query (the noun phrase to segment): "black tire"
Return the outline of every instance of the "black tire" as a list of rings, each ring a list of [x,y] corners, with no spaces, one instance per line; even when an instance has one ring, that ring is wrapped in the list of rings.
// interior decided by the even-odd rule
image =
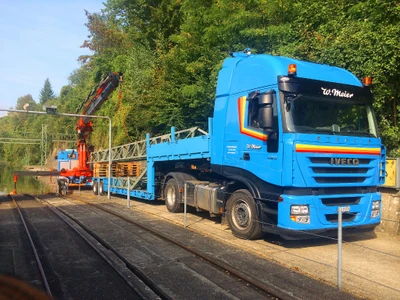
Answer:
[[[243,189],[235,191],[228,200],[226,208],[226,215],[229,226],[233,234],[237,237],[243,239],[250,239],[248,240],[258,239],[262,237],[261,225],[258,219],[257,212],[254,200],[249,191]]]
[[[171,178],[171,180],[170,178],[165,186],[164,190],[164,194],[165,202],[168,211],[174,213],[183,212],[183,205],[180,200],[179,188],[177,183],[175,179]]]
[[[97,182],[93,182],[93,191],[94,195],[98,195],[98,182],[96,181]]]
[[[100,195],[104,195],[104,185],[103,181],[100,181],[99,184],[99,193]]]
[[[67,195],[67,189],[66,185],[59,185],[59,194],[62,195]]]

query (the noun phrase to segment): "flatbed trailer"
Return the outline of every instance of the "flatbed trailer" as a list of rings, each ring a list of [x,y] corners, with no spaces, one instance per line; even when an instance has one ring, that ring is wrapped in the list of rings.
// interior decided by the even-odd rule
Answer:
[[[112,160],[115,164],[115,168],[112,170],[110,191],[115,194],[128,195],[128,179],[130,188],[129,192],[132,197],[149,200],[156,200],[161,198],[157,196],[155,189],[161,183],[156,181],[154,164],[158,162],[164,162],[180,160],[201,160],[210,158],[210,133],[196,127],[176,132],[173,126],[170,134],[163,135],[151,138],[148,134],[144,140],[119,146],[112,148]],[[94,164],[94,170],[93,184],[99,186],[94,188],[94,194],[98,192],[97,188],[99,188],[101,193],[107,192],[109,187],[108,180],[108,157],[109,149],[91,153],[90,161]],[[133,174],[130,176],[117,176],[118,170],[117,166],[126,164],[126,162],[134,163],[136,169],[140,169],[136,176]],[[101,167],[104,171],[101,177],[98,171]],[[211,128],[211,122],[209,122]]]

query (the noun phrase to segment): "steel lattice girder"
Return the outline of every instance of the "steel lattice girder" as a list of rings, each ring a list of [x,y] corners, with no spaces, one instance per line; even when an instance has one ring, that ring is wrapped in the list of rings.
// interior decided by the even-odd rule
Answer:
[[[115,147],[112,148],[111,156],[113,161],[134,160],[140,160],[146,158],[146,139],[141,141],[135,142]],[[197,127],[193,127],[188,129],[180,131],[175,132],[175,140],[181,140],[194,137],[200,135],[207,135],[208,133],[204,131]],[[96,152],[92,152],[90,156],[90,163],[103,162],[108,162],[109,158],[109,149],[104,149]],[[151,138],[150,139],[150,145],[153,145],[162,143],[171,142],[171,133]]]

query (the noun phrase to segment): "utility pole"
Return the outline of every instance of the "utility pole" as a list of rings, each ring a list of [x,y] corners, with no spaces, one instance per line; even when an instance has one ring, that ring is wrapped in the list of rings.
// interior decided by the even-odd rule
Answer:
[[[42,130],[41,147],[41,164],[42,170],[46,164],[47,154],[46,155],[47,147],[47,124],[42,124]]]

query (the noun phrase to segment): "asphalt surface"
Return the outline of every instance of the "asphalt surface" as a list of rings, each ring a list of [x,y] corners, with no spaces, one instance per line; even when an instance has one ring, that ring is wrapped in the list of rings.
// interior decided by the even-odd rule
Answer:
[[[234,237],[226,226],[220,224],[219,218],[211,218],[205,213],[198,213],[191,209],[187,216],[188,229],[183,228],[183,214],[170,214],[163,204],[157,202],[131,201],[131,209],[126,208],[126,199],[114,197],[110,200],[103,196],[99,198],[88,191],[82,191],[82,197],[158,230],[163,233],[184,242],[189,246],[198,249],[216,257],[240,270],[271,284],[285,292],[288,296],[300,299],[350,299],[358,297],[368,299],[400,299],[400,239],[379,234],[344,237],[349,242],[343,245],[343,292],[338,292],[336,274],[337,246],[335,241],[322,239],[307,241],[286,241],[274,236],[266,236],[264,240],[252,241],[241,240]],[[241,299],[257,299],[254,295],[250,296],[238,285],[217,274],[213,268],[204,267],[195,257],[183,253],[156,239],[150,239],[148,234],[139,229],[134,229],[115,217],[111,218],[105,213],[83,205],[53,197],[50,202],[69,213],[92,228],[97,228],[99,234],[101,234],[132,262],[138,265],[168,290],[177,280],[181,282],[181,287],[171,292],[175,299],[189,299],[228,298],[232,294]],[[0,201],[0,240],[5,242],[0,244],[0,273],[12,269],[15,274],[34,275],[31,269],[32,260],[21,252],[26,247],[19,231],[19,226],[13,219],[10,206],[4,201]],[[204,287],[204,282],[209,283],[215,281],[217,294]],[[184,297],[194,292],[198,297]],[[56,241],[63,245],[62,239]],[[31,283],[35,284],[35,279],[31,279]],[[73,196],[78,196],[76,190]]]
[[[115,217],[111,217],[106,213],[81,203],[57,199],[49,199],[50,202],[73,216],[93,229],[117,249],[138,265],[156,281],[171,291],[173,299],[216,299],[227,298],[235,287],[234,295],[240,299],[258,299],[242,289],[238,282],[231,284],[224,279],[212,268],[208,268],[201,264],[191,255],[170,245],[159,239],[151,238],[148,233],[140,229],[136,229]],[[109,209],[155,230],[178,241],[218,259],[238,270],[273,286],[289,299],[350,299],[357,298],[347,293],[340,292],[334,287],[268,260],[252,253],[203,235],[198,232],[183,229],[182,227],[167,221],[139,211],[126,209],[118,203],[106,201],[103,205]],[[217,286],[222,287],[228,292],[224,295],[220,290],[207,287],[207,281],[213,281]],[[182,283],[176,290],[176,282],[177,278]],[[97,203],[98,199],[92,196],[94,203]],[[103,224],[98,224],[99,219],[103,220]],[[131,237],[127,232],[134,233]],[[243,240],[237,240],[238,244]]]
[[[210,218],[208,213],[199,213],[194,210],[190,209],[187,215],[187,230],[199,233],[204,236],[222,243],[222,247],[231,246],[245,253],[250,253],[270,262],[274,262],[290,270],[301,273],[335,288],[337,287],[337,244],[336,240],[322,239],[299,241],[286,241],[276,236],[270,235],[265,236],[263,240],[251,241],[241,240],[233,236],[226,225],[221,225],[220,218]],[[342,276],[342,290],[366,299],[400,299],[400,236],[389,236],[378,232],[374,234],[363,234],[344,236]],[[121,206],[118,210],[127,211],[128,215],[140,220],[144,213],[154,218],[160,219],[183,227],[184,214],[173,214],[168,212],[163,202],[139,201],[131,201],[131,209],[126,209],[126,199],[114,196],[109,200],[104,196],[98,199],[90,191],[82,192],[83,197],[92,197],[93,201],[108,206],[112,204]]]
[[[56,299],[140,299],[133,291],[97,253],[79,236],[57,216],[46,207],[26,196],[16,196],[34,240],[49,283],[51,292]],[[23,230],[19,216],[12,202],[4,196],[0,198],[0,253],[7,255],[1,255],[0,270],[1,274],[12,276],[22,279],[34,285],[40,289],[42,288],[35,262],[32,257],[30,247],[27,243],[26,234]]]

